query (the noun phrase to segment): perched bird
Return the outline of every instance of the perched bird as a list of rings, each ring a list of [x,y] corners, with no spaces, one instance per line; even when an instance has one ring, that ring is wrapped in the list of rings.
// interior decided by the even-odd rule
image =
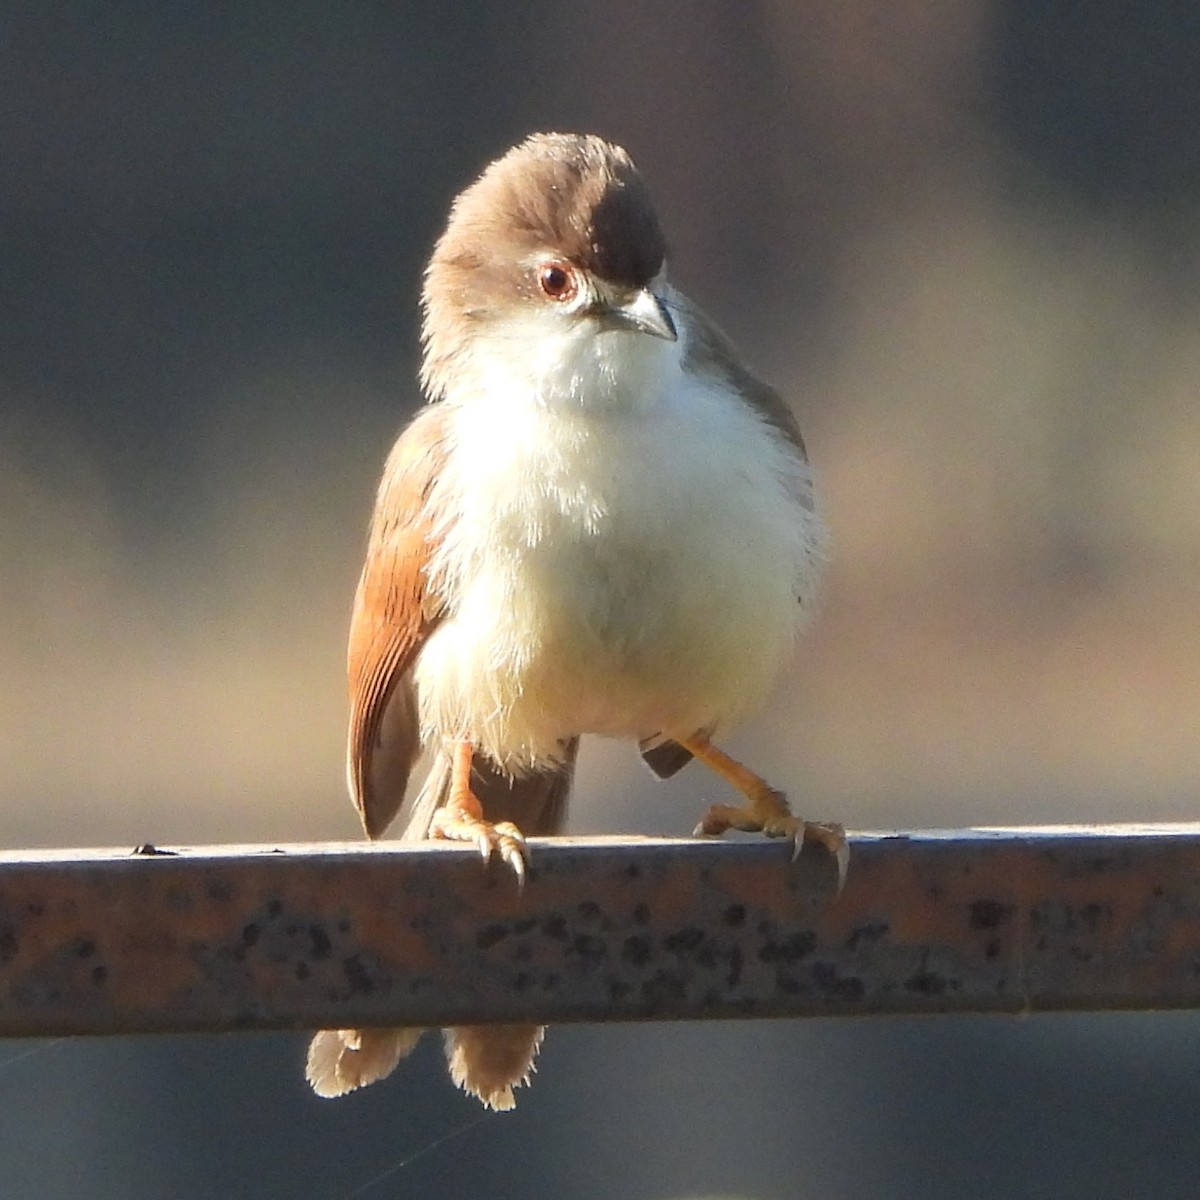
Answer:
[[[807,823],[791,814],[783,795],[709,741],[770,688],[811,606],[822,538],[804,446],[793,416],[775,392],[749,372],[708,318],[667,281],[663,235],[646,184],[624,150],[595,136],[539,133],[507,152],[457,198],[424,277],[422,386],[428,403],[398,439],[383,470],[350,629],[348,783],[369,837],[380,837],[402,807],[410,772],[423,749],[434,755],[403,836],[468,841],[525,877],[526,836],[556,834],[563,825],[579,737],[586,734],[635,739],[652,770],[664,778],[697,757],[741,793],[739,803],[708,808],[696,833],[717,834],[731,828],[824,843],[844,867],[846,838],[839,826]],[[494,1110],[513,1107],[513,1088],[527,1081],[544,1030],[534,1025],[448,1028],[445,1047],[453,1080]],[[309,1047],[308,1080],[320,1095],[339,1095],[389,1074],[423,1031],[409,1029],[321,1031]]]

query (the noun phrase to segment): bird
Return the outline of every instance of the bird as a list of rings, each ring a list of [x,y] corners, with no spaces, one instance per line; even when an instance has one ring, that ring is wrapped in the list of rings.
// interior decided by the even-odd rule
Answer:
[[[593,134],[537,133],[496,158],[455,200],[424,275],[421,384],[425,403],[391,449],[378,490],[349,635],[348,785],[368,838],[380,838],[401,810],[418,757],[430,753],[433,762],[411,805],[404,838],[469,842],[525,880],[529,838],[562,831],[579,743],[585,734],[632,740],[653,772],[665,779],[696,758],[732,786],[740,800],[707,808],[695,833],[714,836],[731,828],[825,845],[844,872],[848,845],[841,825],[797,818],[781,793],[711,740],[764,698],[812,611],[826,544],[809,462],[795,417],[776,391],[750,372],[719,328],[667,278],[665,240],[646,180],[623,148]],[[544,1029],[514,1024],[446,1029],[445,1050],[452,1081],[494,1111],[513,1108],[515,1088],[529,1081]],[[389,1075],[425,1031],[411,1029],[322,1030],[310,1043],[306,1077],[319,1096],[340,1095]]]

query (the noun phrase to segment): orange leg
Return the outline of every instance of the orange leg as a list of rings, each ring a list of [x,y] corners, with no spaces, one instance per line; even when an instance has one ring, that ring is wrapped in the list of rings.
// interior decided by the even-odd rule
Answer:
[[[471,788],[471,772],[474,749],[470,742],[460,741],[453,748],[451,779],[447,801],[433,816],[429,832],[430,837],[475,844],[486,863],[495,852],[509,865],[523,886],[526,874],[528,851],[524,837],[518,828],[510,822],[492,823],[485,819],[481,803]]]
[[[792,814],[784,794],[771,786],[762,778],[712,744],[703,734],[675,739],[696,758],[708,766],[746,797],[747,804],[743,807],[715,804],[708,809],[694,831],[696,835],[718,835],[729,829],[763,833],[770,837],[787,837],[794,840],[797,855],[805,840],[811,840],[823,846],[834,856],[838,866],[839,886],[844,879],[848,862],[848,847],[844,827],[838,824],[807,822]]]

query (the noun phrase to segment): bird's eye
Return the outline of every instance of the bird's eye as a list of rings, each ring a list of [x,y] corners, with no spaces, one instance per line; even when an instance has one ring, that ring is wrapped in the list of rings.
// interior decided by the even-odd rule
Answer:
[[[568,264],[557,261],[542,264],[537,271],[538,283],[543,293],[549,298],[558,302],[567,302],[574,298],[578,289],[575,269]]]

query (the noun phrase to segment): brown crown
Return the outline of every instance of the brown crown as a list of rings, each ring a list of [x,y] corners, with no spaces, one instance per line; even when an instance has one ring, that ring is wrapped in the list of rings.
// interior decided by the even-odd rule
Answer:
[[[445,392],[454,373],[457,354],[472,325],[526,303],[544,303],[528,260],[547,254],[567,259],[602,279],[625,288],[644,287],[663,267],[665,245],[648,189],[625,150],[594,135],[536,133],[491,164],[454,202],[447,227],[436,246],[427,271],[423,297],[425,357],[422,377],[431,399]]]
[[[509,259],[544,249],[560,254],[606,280],[630,287],[644,286],[660,270],[666,249],[647,187],[625,150],[592,135],[536,134],[488,166],[478,180],[455,200],[448,227],[434,255],[471,253],[484,260],[498,252]]]

